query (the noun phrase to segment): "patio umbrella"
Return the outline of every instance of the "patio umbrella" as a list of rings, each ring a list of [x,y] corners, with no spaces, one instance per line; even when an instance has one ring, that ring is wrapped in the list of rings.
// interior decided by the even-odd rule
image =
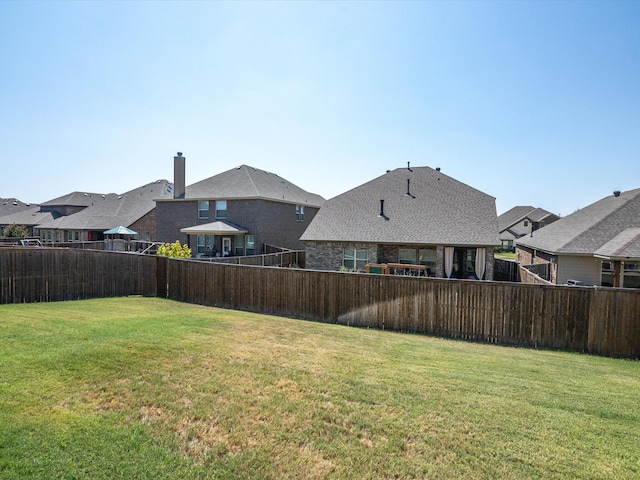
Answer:
[[[134,231],[126,227],[122,226],[118,226],[111,229],[104,231],[103,234],[110,235],[137,235],[137,232]]]

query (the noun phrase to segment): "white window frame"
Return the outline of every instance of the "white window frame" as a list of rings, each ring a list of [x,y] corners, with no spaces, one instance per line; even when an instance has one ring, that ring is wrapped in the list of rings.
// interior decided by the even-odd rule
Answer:
[[[216,200],[215,203],[215,218],[220,219],[226,219],[227,217],[227,200]]]
[[[206,201],[198,201],[198,218],[201,219],[208,219],[209,217],[209,205],[210,205],[209,201],[205,200]]]

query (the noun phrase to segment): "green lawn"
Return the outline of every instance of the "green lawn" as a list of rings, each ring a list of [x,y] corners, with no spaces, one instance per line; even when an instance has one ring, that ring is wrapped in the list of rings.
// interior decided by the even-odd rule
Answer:
[[[481,479],[486,478],[579,479],[634,479],[640,477],[640,363],[568,353],[510,348],[321,324],[190,305],[150,298],[122,298],[56,303],[0,306],[0,479],[147,479],[394,478]]]

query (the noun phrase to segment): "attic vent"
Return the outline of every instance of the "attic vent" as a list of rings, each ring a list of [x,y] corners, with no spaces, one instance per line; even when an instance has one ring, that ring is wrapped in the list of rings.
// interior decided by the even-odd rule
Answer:
[[[619,197],[621,193],[621,192],[617,190],[613,192],[614,196],[615,197]]]

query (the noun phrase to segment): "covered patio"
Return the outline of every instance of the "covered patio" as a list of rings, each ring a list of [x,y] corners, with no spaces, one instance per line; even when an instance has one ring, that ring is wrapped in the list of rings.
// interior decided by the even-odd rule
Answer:
[[[247,247],[247,242],[245,238],[249,232],[246,228],[224,220],[220,220],[213,222],[184,228],[179,231],[187,235],[189,245],[197,256],[202,257],[206,257],[240,255],[244,255]],[[195,245],[192,245],[192,237],[196,238]]]

